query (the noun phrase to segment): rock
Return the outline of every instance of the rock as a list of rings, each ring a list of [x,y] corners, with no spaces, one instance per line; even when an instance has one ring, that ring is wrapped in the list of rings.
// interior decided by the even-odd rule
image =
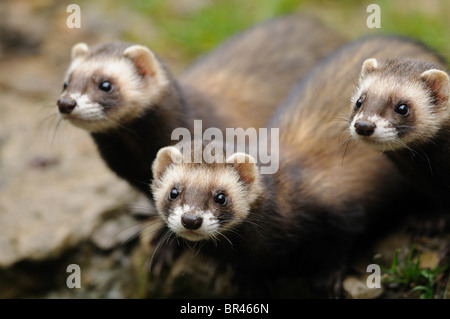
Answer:
[[[134,239],[139,233],[142,222],[131,216],[130,209],[140,197],[127,183],[119,178],[106,167],[88,133],[58,119],[55,104],[62,87],[62,80],[70,59],[70,50],[73,44],[80,41],[92,43],[121,39],[120,34],[127,33],[133,36],[128,20],[138,25],[145,18],[134,19],[129,10],[113,9],[105,2],[92,4],[88,2],[81,3],[83,27],[79,29],[67,29],[67,4],[44,0],[0,1],[0,87],[2,91],[0,98],[0,211],[0,298],[35,296],[52,298],[69,297],[118,298],[135,297],[138,286],[129,255],[136,248]],[[69,290],[65,283],[67,264],[77,263],[82,267],[84,290]],[[139,216],[149,214],[151,207],[141,202]],[[142,33],[149,22],[140,24]],[[123,21],[119,23],[110,23],[115,20]]]
[[[0,49],[5,55],[10,56],[25,55],[34,54],[39,51],[40,46],[44,40],[47,30],[48,25],[45,20],[47,19],[46,14],[36,14],[37,11],[46,12],[50,12],[54,3],[43,0],[34,1],[26,0],[15,1],[7,0],[3,0],[0,4]]]
[[[107,251],[117,247],[138,238],[142,230],[144,224],[135,220],[128,213],[123,211],[122,215],[115,218],[109,219],[101,224],[93,233],[90,240],[99,248]]]
[[[146,218],[153,217],[157,214],[156,210],[153,205],[148,199],[143,197],[140,197],[128,207],[129,210],[131,215],[136,217],[139,218]]]
[[[75,245],[89,236],[102,220],[102,215],[113,207],[132,201],[136,195],[126,182],[122,181],[109,171],[98,155],[96,148],[85,132],[69,126],[66,131],[58,131],[58,138],[62,139],[56,142],[50,148],[47,133],[39,129],[37,119],[26,115],[27,111],[35,113],[30,100],[22,98],[12,98],[10,103],[3,106],[0,122],[1,132],[9,132],[1,147],[0,172],[1,176],[0,221],[0,268],[9,266],[23,259],[40,260],[57,256],[63,251]],[[37,169],[29,163],[36,160],[36,153],[51,159],[53,164],[43,169]],[[71,131],[71,138],[63,136]],[[61,142],[66,138],[68,143]]]
[[[419,267],[423,269],[434,269],[438,266],[440,261],[439,254],[438,252],[434,251],[425,251],[427,252],[422,252],[420,255],[420,262]]]
[[[3,53],[0,63],[0,85],[2,92],[0,103],[2,112],[0,119],[0,234],[0,271],[24,260],[37,262],[58,257],[66,251],[87,240],[95,229],[101,231],[94,237],[102,248],[107,246],[101,236],[112,224],[101,227],[105,214],[118,207],[126,206],[137,198],[136,192],[125,182],[108,169],[101,159],[95,145],[87,133],[67,123],[60,123],[57,117],[55,104],[61,90],[63,76],[70,57],[70,47],[77,41],[94,39],[100,42],[105,30],[109,38],[117,38],[127,25],[121,24],[120,28],[109,28],[109,19],[100,19],[106,14],[101,6],[90,7],[84,18],[85,23],[91,24],[97,21],[103,21],[99,28],[68,29],[65,23],[67,17],[66,4],[59,4],[46,0],[33,1],[27,0],[14,1],[9,0],[0,2],[0,33],[10,35],[17,34],[21,37],[0,37],[1,47],[7,46],[8,51]],[[115,245],[123,239],[119,236]]]
[[[182,253],[173,263],[170,268],[157,274],[148,272],[148,267],[155,248],[149,245],[148,237],[143,232],[140,255],[141,265],[137,271],[144,278],[146,283],[145,292],[147,298],[230,298],[234,296],[236,287],[232,285],[231,280],[232,271],[229,267],[223,270],[219,270],[219,266],[215,260],[203,254],[195,248],[189,249],[185,249]],[[148,225],[148,231],[153,230],[157,227],[155,222]]]
[[[367,284],[367,278],[358,278],[353,276],[349,276],[343,280],[343,285],[344,291],[353,299],[374,299],[380,297],[384,291],[383,287],[379,288],[369,288]]]

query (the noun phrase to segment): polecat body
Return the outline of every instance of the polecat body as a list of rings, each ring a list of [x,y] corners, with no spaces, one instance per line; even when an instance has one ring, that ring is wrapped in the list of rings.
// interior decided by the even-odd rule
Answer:
[[[197,110],[198,118],[205,118],[206,127],[217,127],[221,128],[232,127],[253,128],[265,127],[266,122],[272,115],[277,105],[283,101],[294,85],[304,75],[319,61],[345,42],[342,36],[313,18],[301,15],[295,14],[273,19],[255,26],[229,39],[208,54],[200,58],[184,72],[180,75],[178,79],[188,101]],[[206,119],[205,115],[212,112],[219,121],[213,122]]]
[[[376,59],[369,59],[364,62],[357,88],[352,98],[351,120],[350,129],[353,138],[387,155],[414,185],[433,198],[440,204],[442,209],[448,210],[450,187],[450,108],[449,96],[450,92],[449,77],[445,70],[443,63],[435,60],[391,59],[385,61],[379,66]]]
[[[196,242],[203,255],[210,256],[218,265],[232,265],[235,274],[234,279],[238,286],[237,296],[268,296],[266,289],[273,278],[287,270],[291,271],[298,254],[292,247],[298,247],[298,234],[299,226],[294,212],[284,205],[285,201],[277,200],[273,188],[276,180],[259,174],[255,159],[246,153],[235,153],[228,157],[223,156],[224,162],[214,162],[203,157],[201,163],[187,162],[185,154],[175,147],[171,146],[160,150],[152,166],[154,179],[151,185],[155,201],[155,205],[169,231],[160,240],[171,243],[172,247],[167,246],[156,249],[153,258],[156,263],[160,255],[167,255],[166,249],[184,247],[182,240],[190,242],[187,246],[193,246]],[[200,150],[192,149],[192,159],[196,154],[204,157],[205,143]],[[280,204],[286,216],[279,212]],[[313,264],[317,260],[309,260],[304,262]],[[221,146],[217,147],[225,153],[225,149]],[[293,196],[289,192],[286,197]]]
[[[150,164],[161,147],[172,144],[171,133],[177,127],[192,128],[194,118],[203,120],[203,127],[261,127],[292,84],[322,57],[339,45],[343,40],[332,31],[309,18],[290,16],[263,23],[235,37],[196,63],[181,76],[178,84],[154,53],[144,46],[121,43],[108,43],[90,48],[85,44],[75,45],[72,50],[72,62],[67,72],[63,92],[58,102],[58,111],[62,118],[91,133],[104,160],[113,171],[151,198],[148,187],[151,176]]]
[[[147,184],[152,174],[148,166],[159,148],[169,144],[171,131],[176,128],[188,126],[184,119],[188,111],[176,84],[164,67],[150,50],[144,46],[121,43],[107,43],[90,48],[85,44],[76,44],[72,50],[72,62],[67,72],[63,92],[57,103],[60,116],[73,124],[90,132],[103,158],[114,172],[150,197]]]
[[[280,129],[279,141],[269,141],[279,144],[279,169],[276,173],[258,176],[253,165],[226,167],[208,164],[194,166],[167,160],[167,149],[163,149],[153,164],[155,178],[153,185],[156,207],[172,232],[188,241],[201,240],[212,256],[234,262],[237,276],[253,282],[261,282],[275,278],[280,275],[294,275],[325,285],[329,293],[344,269],[350,253],[366,235],[380,231],[378,221],[389,214],[396,215],[409,205],[397,200],[403,196],[408,200],[409,188],[390,162],[377,152],[357,144],[348,148],[344,155],[342,145],[346,124],[341,118],[349,106],[341,99],[351,92],[358,73],[357,65],[369,56],[385,57],[392,54],[391,46],[396,48],[396,55],[425,56],[433,54],[422,46],[405,39],[390,37],[372,37],[347,44],[313,68],[307,76],[303,78],[279,107],[267,127]],[[218,203],[215,199],[218,194],[225,195],[225,204]],[[235,216],[235,224],[228,224],[226,220]],[[170,196],[175,188],[177,195],[174,199]],[[183,218],[187,213],[189,222],[184,223]],[[224,207],[213,208],[216,204]]]

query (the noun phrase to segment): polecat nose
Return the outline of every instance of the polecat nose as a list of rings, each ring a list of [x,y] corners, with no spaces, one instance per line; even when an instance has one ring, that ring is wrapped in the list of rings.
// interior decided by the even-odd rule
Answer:
[[[76,106],[77,104],[75,100],[69,99],[59,99],[57,102],[58,110],[59,108],[60,113],[66,114],[70,114]]]
[[[202,217],[197,216],[188,214],[184,214],[181,218],[182,225],[186,228],[191,230],[195,230],[201,227],[203,219]]]
[[[363,121],[357,121],[354,125],[356,133],[363,136],[369,136],[373,134],[375,130],[376,126],[375,124]]]

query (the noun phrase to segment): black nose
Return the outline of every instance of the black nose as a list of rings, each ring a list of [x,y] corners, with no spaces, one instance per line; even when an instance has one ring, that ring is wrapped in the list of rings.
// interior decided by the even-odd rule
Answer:
[[[195,230],[201,227],[203,219],[202,217],[197,216],[188,214],[184,214],[181,218],[182,225],[186,228],[191,230]]]
[[[69,99],[59,99],[57,102],[58,110],[59,108],[60,113],[66,114],[70,114],[76,106],[77,104],[75,100]]]
[[[363,136],[369,136],[373,134],[376,127],[376,125],[375,124],[363,121],[357,121],[354,125],[356,133]]]

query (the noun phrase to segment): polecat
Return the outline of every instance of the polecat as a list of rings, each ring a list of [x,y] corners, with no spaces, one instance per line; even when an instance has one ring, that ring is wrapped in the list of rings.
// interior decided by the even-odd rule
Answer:
[[[396,165],[417,187],[440,203],[442,209],[449,210],[450,176],[450,107],[449,97],[450,93],[449,76],[445,71],[444,63],[434,59],[429,60],[403,59],[388,59],[379,65],[375,58],[364,60],[359,81],[351,101],[350,130],[352,137],[370,147],[387,155]]]
[[[219,260],[233,262],[238,280],[260,284],[281,276],[298,276],[311,281],[314,287],[325,287],[327,292],[340,292],[340,278],[353,249],[362,243],[362,238],[383,230],[383,224],[377,223],[387,215],[391,219],[410,207],[397,199],[403,198],[408,202],[415,202],[408,186],[389,161],[377,152],[357,144],[350,146],[343,156],[342,135],[347,126],[342,117],[348,107],[344,97],[349,94],[358,75],[358,64],[369,56],[384,58],[392,53],[391,46],[396,48],[395,56],[434,56],[432,52],[412,41],[395,37],[371,37],[347,44],[314,67],[295,87],[267,124],[269,128],[280,128],[280,139],[269,143],[279,143],[279,170],[274,174],[258,175],[256,168],[260,165],[248,155],[236,153],[223,164],[186,164],[176,158],[182,157],[174,147],[161,149],[153,165],[154,180],[152,186],[156,206],[171,233],[188,241],[201,241],[201,249]],[[245,166],[234,163],[236,158],[247,158]]]
[[[147,185],[151,177],[149,166],[158,149],[170,143],[170,136],[173,129],[187,126],[185,118],[189,113],[178,86],[164,66],[147,47],[116,42],[98,45],[90,48],[85,43],[79,43],[72,48],[72,62],[67,72],[63,92],[57,103],[61,118],[69,121],[73,124],[90,132],[103,158],[113,171],[150,197]]]
[[[89,47],[81,42],[72,48],[72,62],[66,74],[63,93],[57,103],[60,117],[90,132],[104,160],[113,171],[151,198],[148,186],[151,176],[150,164],[161,147],[172,144],[171,133],[177,127],[192,128],[193,119],[203,119],[203,127],[258,127],[263,125],[275,106],[289,90],[290,86],[322,57],[342,43],[342,38],[313,19],[297,16],[287,16],[261,24],[231,39],[208,55],[199,60],[175,81],[159,58],[145,46],[122,43],[110,43]]]

